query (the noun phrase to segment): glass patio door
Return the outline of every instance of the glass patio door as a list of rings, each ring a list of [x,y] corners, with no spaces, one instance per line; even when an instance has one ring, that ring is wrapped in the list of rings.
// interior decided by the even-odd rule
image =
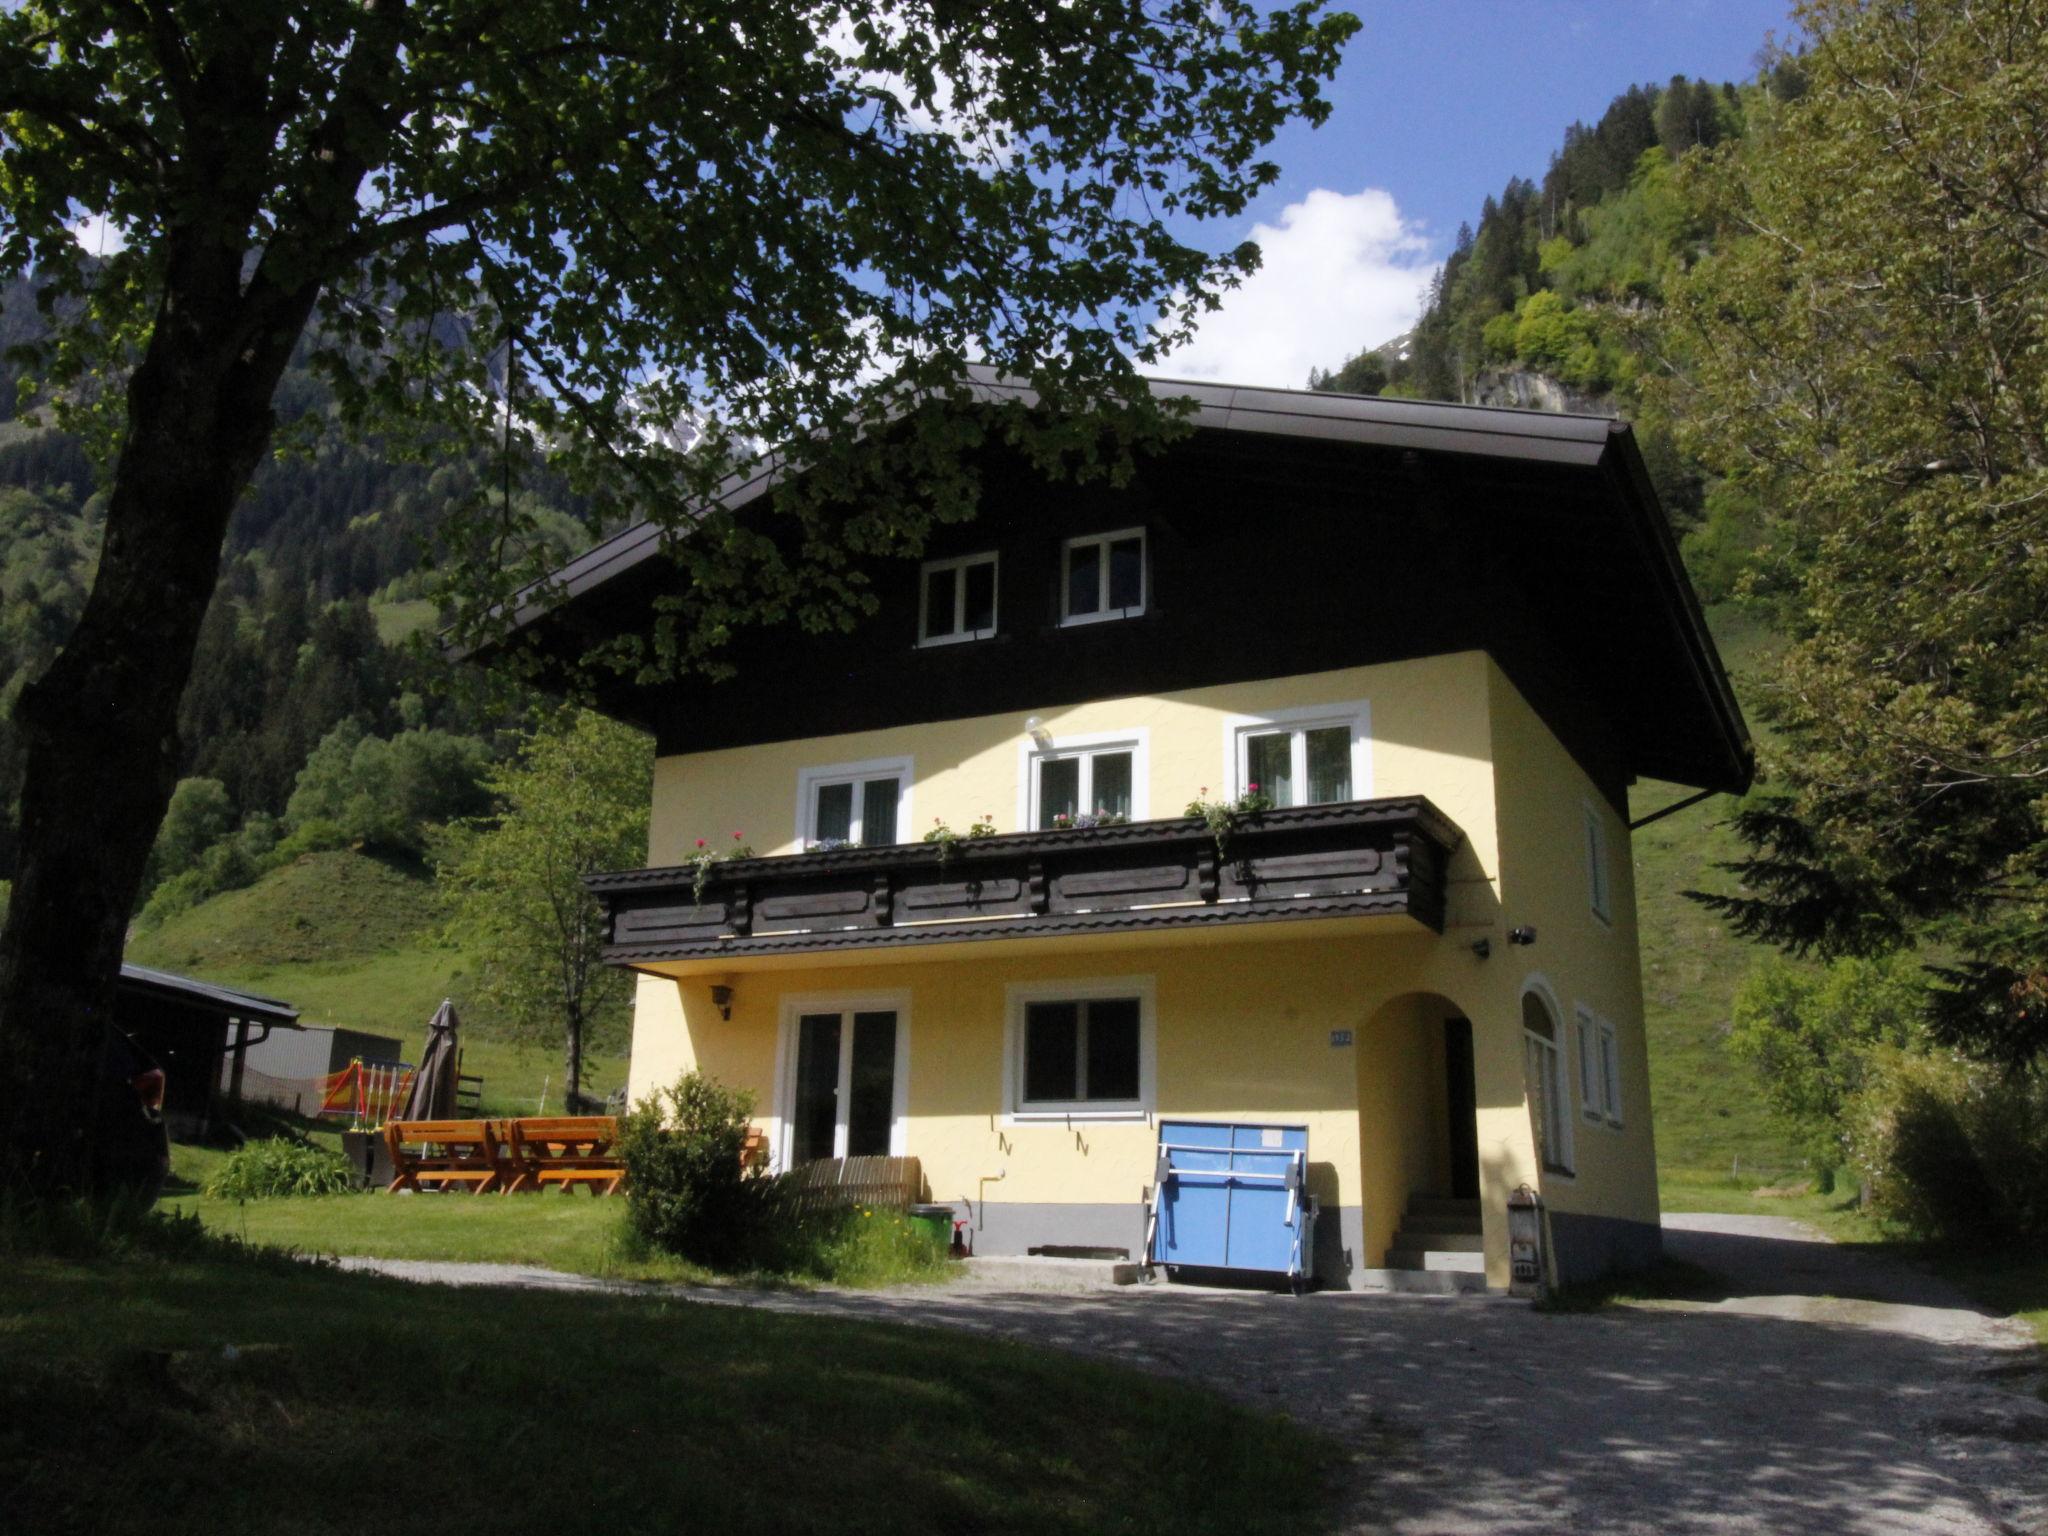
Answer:
[[[825,1158],[889,1154],[895,1107],[897,1018],[894,1010],[805,1013],[798,1020],[797,1049],[791,1122],[791,1166]]]

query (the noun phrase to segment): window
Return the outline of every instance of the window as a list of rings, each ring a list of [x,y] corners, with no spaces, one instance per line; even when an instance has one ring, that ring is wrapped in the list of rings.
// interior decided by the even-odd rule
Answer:
[[[1233,719],[1230,767],[1236,794],[1250,793],[1254,785],[1279,808],[1342,802],[1367,797],[1368,708],[1362,703],[1283,712],[1270,717]]]
[[[1133,819],[1135,748],[1129,743],[1099,748],[1042,753],[1033,756],[1033,829],[1040,830],[1076,825],[1112,824]]]
[[[1598,811],[1589,803],[1583,806],[1584,825],[1589,887],[1589,903],[1592,911],[1602,922],[1611,922],[1611,902],[1607,843],[1605,825]]]
[[[896,994],[854,994],[839,998],[792,998],[785,1001],[778,1073],[779,1163],[785,1168],[834,1157],[903,1155],[907,1121],[905,1092],[908,1048],[907,1000]]]
[[[1618,1033],[1612,1022],[1602,1019],[1599,1024],[1600,1054],[1604,1109],[1608,1121],[1615,1126],[1621,1125],[1623,1116],[1618,1038]]]
[[[1145,612],[1147,593],[1145,532],[1140,528],[1068,540],[1063,547],[1062,576],[1062,623],[1070,625],[1136,616]]]
[[[1149,976],[1022,984],[1010,988],[1005,1102],[1013,1114],[1024,1119],[1069,1117],[1130,1118],[1144,1114],[1152,1100],[1153,983]]]
[[[920,644],[928,646],[987,638],[997,633],[997,557],[993,552],[961,558],[930,562],[921,567]]]
[[[800,773],[798,820],[801,841],[806,849],[828,849],[846,846],[884,846],[898,842],[901,829],[908,825],[908,788],[912,774],[909,759],[829,766]]]
[[[1525,1073],[1540,1162],[1545,1169],[1567,1175],[1572,1171],[1570,1095],[1555,1019],[1547,1005],[1533,990],[1523,995],[1525,1039]]]
[[[1603,1085],[1603,1061],[1598,1027],[1591,1011],[1582,1006],[1575,1011],[1581,1115],[1595,1124],[1601,1120],[1605,1097]]]

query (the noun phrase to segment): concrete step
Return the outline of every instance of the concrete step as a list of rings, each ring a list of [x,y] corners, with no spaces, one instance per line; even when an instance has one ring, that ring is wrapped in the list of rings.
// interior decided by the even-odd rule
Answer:
[[[1482,1223],[1478,1215],[1442,1214],[1423,1213],[1411,1211],[1401,1221],[1402,1230],[1415,1233],[1460,1233],[1479,1234],[1482,1230]]]
[[[1478,1252],[1483,1250],[1484,1242],[1482,1234],[1476,1231],[1457,1232],[1419,1231],[1406,1223],[1394,1236],[1391,1246],[1396,1248],[1453,1252]]]
[[[1369,1292],[1420,1295],[1484,1294],[1488,1290],[1484,1272],[1387,1268],[1363,1271],[1359,1278],[1359,1289]]]
[[[1021,1255],[1013,1256],[978,1256],[958,1262],[963,1275],[959,1283],[989,1289],[1067,1292],[1092,1290],[1135,1284],[1143,1278],[1143,1267],[1135,1262],[1095,1259],[1077,1259]]]
[[[1417,1194],[1410,1197],[1408,1209],[1413,1214],[1447,1215],[1467,1217],[1474,1221],[1480,1220],[1480,1201],[1476,1198],[1449,1197]]]
[[[1478,1251],[1464,1251],[1400,1246],[1396,1245],[1386,1255],[1386,1266],[1390,1271],[1484,1273],[1484,1254]]]

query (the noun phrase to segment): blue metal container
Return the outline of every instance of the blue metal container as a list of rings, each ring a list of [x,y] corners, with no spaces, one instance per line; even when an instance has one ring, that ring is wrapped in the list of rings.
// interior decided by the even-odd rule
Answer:
[[[1162,1120],[1151,1212],[1148,1257],[1153,1264],[1251,1272],[1285,1277],[1298,1294],[1312,1278],[1315,1201],[1306,1193],[1307,1133],[1306,1127]]]

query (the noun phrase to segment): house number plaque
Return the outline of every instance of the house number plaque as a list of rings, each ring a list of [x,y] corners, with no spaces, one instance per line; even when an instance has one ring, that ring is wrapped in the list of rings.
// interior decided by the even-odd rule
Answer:
[[[1345,1029],[1334,1029],[1330,1031],[1330,1047],[1335,1048],[1351,1047],[1354,1042],[1352,1029]]]

